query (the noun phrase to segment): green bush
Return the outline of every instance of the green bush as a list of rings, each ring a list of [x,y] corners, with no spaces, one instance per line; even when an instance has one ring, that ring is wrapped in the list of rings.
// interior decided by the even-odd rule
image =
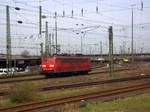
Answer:
[[[37,99],[38,97],[38,90],[36,86],[32,84],[28,83],[23,83],[21,84],[17,84],[13,85],[12,89],[9,91],[7,96],[10,100],[12,103],[20,103],[24,102],[33,101]]]

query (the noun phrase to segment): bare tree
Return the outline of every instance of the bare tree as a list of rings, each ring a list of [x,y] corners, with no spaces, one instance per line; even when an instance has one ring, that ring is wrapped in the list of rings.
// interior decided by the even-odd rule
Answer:
[[[25,57],[29,57],[30,55],[29,51],[25,50],[21,53],[21,56]]]

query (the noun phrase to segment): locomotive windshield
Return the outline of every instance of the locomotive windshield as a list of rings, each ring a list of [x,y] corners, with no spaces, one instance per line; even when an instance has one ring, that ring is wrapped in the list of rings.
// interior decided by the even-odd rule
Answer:
[[[47,58],[45,56],[43,59],[43,62],[47,62]]]
[[[53,58],[51,58],[53,57],[49,58],[49,62],[53,62]]]

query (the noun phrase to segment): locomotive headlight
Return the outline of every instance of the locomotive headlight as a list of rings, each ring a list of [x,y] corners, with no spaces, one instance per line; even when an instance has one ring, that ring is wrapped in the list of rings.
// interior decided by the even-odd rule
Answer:
[[[42,65],[42,67],[46,67],[46,65]]]
[[[54,65],[49,65],[49,67],[54,67]]]

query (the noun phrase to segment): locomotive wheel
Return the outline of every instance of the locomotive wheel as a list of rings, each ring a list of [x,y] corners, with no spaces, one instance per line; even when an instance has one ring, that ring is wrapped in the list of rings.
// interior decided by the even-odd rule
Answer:
[[[84,75],[88,74],[88,71],[82,71],[81,74]]]
[[[51,78],[55,76],[54,74],[45,74],[46,79],[47,78]]]

